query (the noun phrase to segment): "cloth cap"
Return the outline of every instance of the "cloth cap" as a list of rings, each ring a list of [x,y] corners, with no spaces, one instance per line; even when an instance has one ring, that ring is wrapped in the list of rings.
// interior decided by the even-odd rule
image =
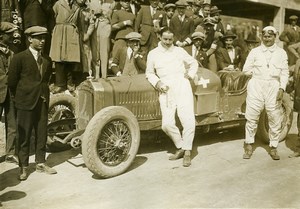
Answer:
[[[237,37],[232,31],[228,31],[221,37],[221,41],[222,39],[223,41],[227,38],[230,38],[235,39]]]
[[[1,27],[0,34],[8,34],[13,32],[17,30],[19,28],[15,27],[5,26],[6,27]]]
[[[194,32],[191,36],[193,40],[198,39],[205,40],[205,36],[204,33],[197,31],[199,32]]]
[[[276,35],[278,33],[275,27],[271,26],[267,26],[263,28],[262,33],[263,34],[267,33],[271,35]]]
[[[202,5],[207,5],[211,6],[211,4],[210,0],[204,0],[203,2],[202,0]]]
[[[298,16],[294,15],[293,15],[288,18],[291,20],[298,20]]]
[[[142,36],[142,35],[136,32],[132,32],[128,33],[125,37],[125,39],[130,40],[135,40],[140,41]]]
[[[222,12],[222,10],[219,10],[217,6],[212,6],[210,10],[210,14],[216,14]]]
[[[174,8],[175,10],[176,6],[176,5],[172,3],[168,3],[170,4],[166,4],[164,7],[165,12],[166,11],[170,8]]]
[[[188,4],[186,1],[186,0],[178,0],[175,4],[177,8],[184,8],[189,5]]]
[[[47,34],[48,33],[47,28],[39,26],[34,26],[27,28],[24,33],[27,35],[34,36],[45,34]]]

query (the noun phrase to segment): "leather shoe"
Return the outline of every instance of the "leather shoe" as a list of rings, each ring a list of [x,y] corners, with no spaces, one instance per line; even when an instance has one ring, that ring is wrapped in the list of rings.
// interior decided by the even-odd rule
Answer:
[[[66,89],[67,88],[56,86],[53,87],[51,92],[54,94],[56,94],[64,92]]]
[[[174,153],[176,154],[171,155],[169,158],[169,160],[176,160],[182,158],[184,155],[184,150],[180,149],[179,149]]]
[[[45,173],[48,174],[56,174],[57,172],[56,170],[50,167],[44,163],[40,163],[36,165],[36,171],[39,172]]]
[[[244,150],[243,159],[250,159],[253,153],[252,145],[250,144],[245,144]]]
[[[271,148],[270,153],[271,158],[274,160],[280,160],[280,156],[279,156],[276,148]]]
[[[190,151],[186,151],[184,152],[183,161],[183,166],[185,167],[189,167],[191,164],[191,155]]]
[[[18,157],[14,155],[10,154],[11,155],[6,155],[5,160],[5,162],[9,163],[13,163],[18,165],[19,163]]]
[[[20,167],[20,171],[19,180],[23,181],[27,179],[28,177],[28,168],[26,167]]]

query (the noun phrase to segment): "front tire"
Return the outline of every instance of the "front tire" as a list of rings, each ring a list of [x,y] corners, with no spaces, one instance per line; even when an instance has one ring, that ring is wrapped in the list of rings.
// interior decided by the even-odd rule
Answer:
[[[282,129],[279,137],[279,141],[283,141],[286,137],[287,136],[292,124],[293,117],[293,113],[291,103],[290,97],[289,95],[285,93],[283,99],[282,103],[283,115],[284,113],[282,124]],[[257,136],[265,143],[269,143],[269,130],[268,119],[266,111],[264,110],[261,115],[259,121],[257,132]]]
[[[103,178],[107,178],[115,176],[125,172],[134,160],[138,150],[140,142],[140,132],[138,122],[135,116],[126,108],[118,106],[111,106],[103,109],[94,115],[87,126],[82,139],[82,153],[85,164],[94,174]]]

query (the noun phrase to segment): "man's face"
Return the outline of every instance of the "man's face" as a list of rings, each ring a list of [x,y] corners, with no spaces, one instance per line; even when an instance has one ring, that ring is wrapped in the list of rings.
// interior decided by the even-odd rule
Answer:
[[[120,3],[122,8],[123,7],[125,10],[128,9],[130,4],[129,1],[125,1],[121,0]]]
[[[268,47],[272,46],[275,42],[276,36],[273,34],[271,34],[267,32],[262,36],[262,41],[265,46]]]
[[[1,42],[7,45],[14,43],[13,42],[13,37],[12,33],[8,34],[5,34],[5,33],[1,35]]]
[[[196,5],[193,5],[192,8],[194,14],[198,14],[200,9],[200,7]]]
[[[173,17],[174,13],[174,8],[169,8],[166,12],[166,16],[170,19]]]
[[[210,13],[210,6],[208,5],[204,5],[203,9],[203,13],[204,17],[208,17]]]
[[[140,41],[138,40],[128,40],[128,46],[134,51],[139,49],[140,47]]]
[[[297,20],[291,20],[291,25],[294,26],[297,24]]]
[[[203,42],[203,40],[199,38],[195,38],[197,39],[193,39],[193,43],[197,49],[201,48],[201,46]]]
[[[150,0],[150,4],[153,8],[157,8],[159,3],[159,0]]]
[[[233,45],[233,38],[231,37],[229,37],[225,39],[225,46],[228,47],[232,47]]]
[[[213,17],[216,23],[218,23],[221,19],[220,18],[220,14],[219,13],[215,13],[212,15],[210,16]]]
[[[164,48],[168,49],[169,48],[173,45],[174,37],[173,33],[172,33],[168,31],[164,32],[163,33],[161,36],[161,44]]]
[[[187,7],[178,7],[177,10],[179,15],[181,16],[185,14],[186,8]]]
[[[30,36],[28,38],[29,42],[31,47],[38,51],[41,51],[43,48],[45,44],[46,35],[44,34],[40,34],[42,35]]]

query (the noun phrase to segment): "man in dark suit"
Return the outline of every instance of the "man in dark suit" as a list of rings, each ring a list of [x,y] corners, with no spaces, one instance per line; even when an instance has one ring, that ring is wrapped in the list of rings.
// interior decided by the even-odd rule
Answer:
[[[141,40],[141,44],[143,51],[148,52],[156,47],[157,47],[158,41],[157,33],[159,29],[158,28],[154,29],[154,19],[157,23],[157,21],[161,22],[164,13],[160,9],[158,6],[159,2],[159,0],[150,0],[150,6],[142,6],[137,15],[135,23],[135,31],[141,33],[142,37]]]
[[[194,31],[195,30],[194,25],[194,21],[190,18],[185,15],[186,7],[188,5],[185,0],[180,0],[175,3],[178,14],[173,17],[170,22],[170,29],[174,34],[174,42],[176,46],[183,47],[191,44],[192,43],[191,39],[191,35]]]
[[[142,36],[139,33],[135,32],[131,32],[125,36],[125,38],[127,42],[127,47],[120,48],[113,59],[112,66],[111,64],[113,73],[118,76],[125,75],[132,75],[137,74],[144,73],[146,68],[146,60],[145,53],[142,52],[140,48],[140,41]]]
[[[11,98],[10,93],[8,89],[7,83],[8,71],[8,66],[9,66],[14,53],[8,46],[13,42],[13,32],[18,29],[12,25],[11,27],[2,28],[5,30],[0,30],[0,120],[4,110],[5,125],[6,139],[6,152],[5,161],[10,163],[14,163],[18,164],[18,159],[16,156],[15,141],[16,143],[16,121],[14,104]]]
[[[225,47],[221,47],[216,50],[216,57],[218,68],[218,70],[225,70],[230,71],[241,70],[241,52],[242,54],[241,48],[233,46],[233,41],[236,37],[237,36],[230,31],[228,31],[221,39]]]
[[[17,110],[18,147],[19,163],[21,170],[19,178],[21,180],[26,180],[28,176],[27,168],[29,164],[29,151],[31,134],[34,127],[35,131],[35,136],[36,144],[35,151],[36,171],[54,175],[56,171],[45,164],[46,146],[49,99],[49,90],[48,83],[52,70],[51,66],[52,64],[51,59],[41,53],[45,43],[46,34],[48,33],[46,28],[39,26],[32,26],[25,30],[25,34],[28,36],[28,40],[30,44],[28,49],[15,55],[12,60],[9,70],[8,80],[8,84],[15,102],[15,106]]]

